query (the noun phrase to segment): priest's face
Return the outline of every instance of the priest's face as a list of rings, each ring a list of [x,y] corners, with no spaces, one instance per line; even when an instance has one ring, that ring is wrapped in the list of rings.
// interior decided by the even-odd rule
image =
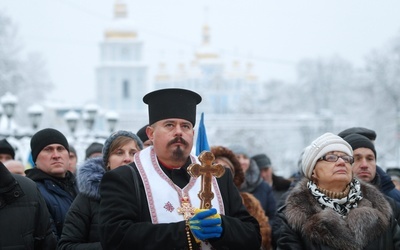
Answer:
[[[182,119],[174,118],[161,120],[153,124],[149,129],[149,138],[153,143],[154,149],[157,156],[160,161],[170,167],[178,168],[185,164],[193,146],[194,133],[194,129],[192,123],[186,120]]]

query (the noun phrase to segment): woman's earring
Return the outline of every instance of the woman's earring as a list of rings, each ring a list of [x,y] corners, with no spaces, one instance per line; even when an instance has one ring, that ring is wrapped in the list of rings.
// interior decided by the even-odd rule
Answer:
[[[111,170],[110,166],[108,164],[107,169],[107,170]]]

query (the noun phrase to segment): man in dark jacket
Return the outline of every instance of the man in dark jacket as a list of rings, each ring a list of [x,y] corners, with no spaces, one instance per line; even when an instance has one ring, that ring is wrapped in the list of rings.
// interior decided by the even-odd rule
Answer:
[[[352,166],[352,170],[354,175],[360,180],[364,181],[373,185],[379,188],[381,180],[379,175],[377,171],[376,159],[377,155],[374,145],[368,138],[360,134],[350,134],[343,138],[346,141],[350,144],[353,150],[354,162]],[[385,196],[392,208],[395,217],[399,223],[400,217],[400,204],[393,199],[389,196],[385,194]]]
[[[211,200],[208,207],[200,211],[196,210],[201,206],[198,194],[201,189],[201,178],[190,175],[187,170],[192,163],[198,163],[197,158],[190,154],[193,146],[196,105],[202,100],[198,94],[188,90],[180,89],[163,89],[147,94],[142,100],[149,105],[149,125],[145,130],[153,145],[135,154],[134,161],[130,166],[122,166],[104,174],[100,186],[101,201],[99,214],[101,243],[104,249],[200,249],[260,249],[261,239],[258,222],[250,215],[243,205],[241,197],[233,182],[232,174],[227,171],[219,178],[211,177],[211,189],[215,198]]]
[[[55,249],[57,241],[55,235],[52,230],[51,218],[46,206],[45,202],[34,182],[26,177],[11,174],[5,166],[0,161],[0,249]]]
[[[63,134],[57,130],[49,128],[46,128],[36,133],[31,139],[31,149],[33,162],[35,163],[35,167],[26,171],[26,176],[35,181],[45,200],[50,213],[54,221],[58,238],[60,237],[66,213],[78,192],[73,174],[67,170],[69,163],[69,146],[67,140]]]
[[[272,164],[270,159],[266,154],[263,153],[252,156],[252,159],[256,162],[258,167],[260,170],[260,174],[263,179],[272,187],[272,191],[274,195],[275,201],[278,203],[280,200],[282,195],[290,188],[291,184],[291,180],[286,179],[281,176],[278,176],[274,174]]]
[[[396,189],[390,177],[380,166],[376,165],[376,179],[377,179],[381,180],[377,183],[374,185],[378,184],[379,189],[386,195],[390,197],[399,203],[400,201],[400,191]],[[375,142],[377,135],[375,131],[367,128],[361,127],[351,127],[340,132],[338,135],[339,136],[343,138],[349,135],[353,134],[357,134],[365,136],[367,138],[373,143]]]

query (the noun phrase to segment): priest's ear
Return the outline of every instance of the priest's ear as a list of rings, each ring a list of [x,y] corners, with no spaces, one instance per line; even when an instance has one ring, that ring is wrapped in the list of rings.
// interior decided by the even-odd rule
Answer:
[[[146,127],[146,134],[150,141],[153,141],[153,138],[154,128],[150,125]]]

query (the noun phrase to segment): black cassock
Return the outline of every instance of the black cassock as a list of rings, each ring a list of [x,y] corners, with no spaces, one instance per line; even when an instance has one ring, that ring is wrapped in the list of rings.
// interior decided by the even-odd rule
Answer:
[[[103,249],[188,249],[188,241],[185,229],[185,221],[170,223],[152,224],[144,188],[142,181],[134,163],[131,163],[139,179],[139,185],[135,185],[133,178],[132,172],[129,166],[122,166],[112,171],[107,172],[103,177],[100,187],[101,198],[99,219],[100,223],[100,236]],[[225,215],[221,215],[223,232],[219,239],[211,239],[209,241],[214,249],[260,249],[261,239],[258,223],[247,211],[243,205],[241,197],[233,182],[231,171],[226,171],[222,177],[217,179],[222,198],[224,203]],[[190,178],[189,174],[187,174],[186,169],[190,163],[190,158],[187,163],[182,169],[170,170],[162,166],[164,171],[176,185],[182,188],[189,182]],[[140,188],[140,196],[138,199],[135,186]],[[196,244],[192,249],[197,249]],[[192,243],[196,242],[192,237]]]

